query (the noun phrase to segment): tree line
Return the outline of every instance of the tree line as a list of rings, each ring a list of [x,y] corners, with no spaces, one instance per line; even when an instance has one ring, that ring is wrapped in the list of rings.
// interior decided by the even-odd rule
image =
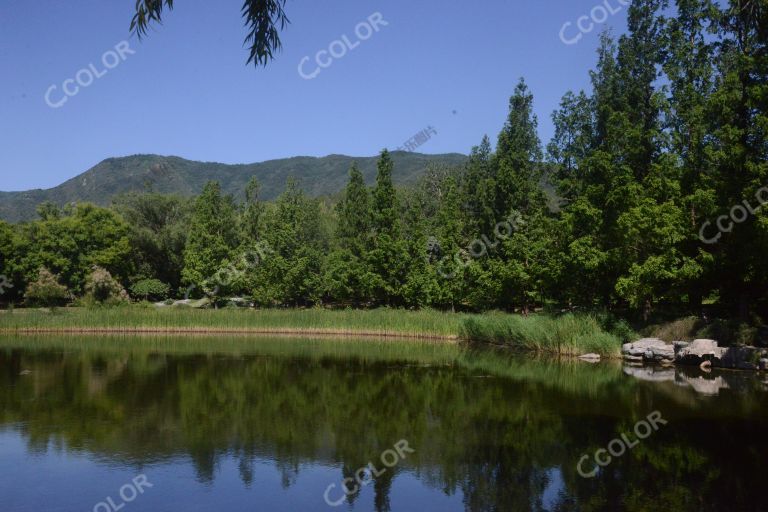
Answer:
[[[242,296],[263,307],[327,305],[522,311],[538,308],[607,308],[647,319],[657,310],[700,314],[704,305],[741,318],[768,313],[768,215],[761,204],[768,199],[768,0],[732,0],[726,5],[709,0],[635,0],[628,9],[628,33],[617,38],[603,33],[589,91],[567,92],[552,117],[556,132],[545,148],[539,140],[532,94],[522,79],[509,100],[508,117],[493,146],[487,135],[471,152],[466,164],[456,168],[430,167],[417,185],[397,189],[392,182],[393,163],[387,149],[380,154],[375,185],[369,187],[354,165],[346,189],[335,197],[311,198],[290,178],[282,195],[273,202],[260,201],[258,180],[252,179],[240,204],[211,181],[194,200],[158,194],[130,194],[119,197],[109,209],[83,203],[62,208],[41,204],[38,221],[15,225],[0,223],[0,259],[3,273],[14,284],[0,299],[19,302],[44,267],[74,295],[83,295],[94,267],[105,270],[138,298]]]

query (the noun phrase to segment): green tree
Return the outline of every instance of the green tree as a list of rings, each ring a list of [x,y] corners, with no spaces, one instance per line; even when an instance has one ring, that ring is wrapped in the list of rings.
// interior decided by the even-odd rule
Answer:
[[[400,204],[392,181],[393,165],[389,152],[384,148],[377,163],[377,172],[376,183],[372,196],[372,224],[373,232],[372,247],[367,256],[368,261],[376,278],[374,285],[374,296],[378,303],[393,306],[402,305],[402,285],[405,280],[408,265],[407,254],[407,248],[401,236]]]
[[[350,301],[357,306],[370,302],[373,293],[372,288],[376,278],[372,273],[367,257],[371,245],[372,225],[370,201],[370,193],[367,188],[362,174],[355,162],[350,169],[350,179],[342,197],[336,206],[337,221],[336,238],[338,245],[331,253],[327,259],[324,276],[324,285],[329,299],[340,301]]]
[[[252,177],[247,184],[245,191],[245,202],[243,205],[240,222],[241,222],[241,239],[247,243],[254,243],[260,241],[261,227],[261,217],[265,208],[259,197],[260,185],[256,177]]]
[[[69,293],[66,287],[58,282],[58,277],[52,274],[48,269],[41,267],[38,271],[37,278],[29,283],[26,289],[25,298],[28,304],[49,307],[53,307],[61,305],[69,298]]]
[[[537,119],[533,111],[533,96],[522,78],[518,84],[509,102],[508,118],[499,136],[494,161],[496,181],[496,222],[504,218],[513,210],[519,211],[524,215],[536,211],[544,205],[544,197],[539,185],[541,168],[540,164],[542,157],[541,146],[537,132]]]
[[[111,210],[85,203],[67,209],[59,216],[48,217],[44,220],[22,225],[20,229],[19,264],[27,282],[36,279],[40,268],[44,267],[59,275],[65,285],[77,295],[83,291],[86,277],[93,265],[102,266],[123,282],[132,272],[132,250],[129,237],[129,227],[119,214]]]
[[[496,208],[496,166],[492,165],[493,152],[489,138],[484,136],[479,146],[472,147],[463,177],[463,188],[464,202],[463,206],[468,218],[467,229],[472,233],[485,233],[490,232],[497,221]]]
[[[134,283],[131,287],[131,291],[134,296],[140,297],[147,301],[151,298],[155,300],[162,300],[167,298],[170,291],[170,286],[156,279],[144,279]]]
[[[19,267],[19,242],[18,235],[14,226],[0,220],[0,301],[5,302],[9,302],[18,299],[23,289],[20,284],[23,280],[23,276]]]
[[[188,232],[188,239],[184,254],[184,265],[182,277],[184,283],[216,296],[221,285],[216,276],[230,257],[237,244],[234,204],[231,197],[222,195],[220,185],[216,182],[208,182],[195,202]]]
[[[279,305],[306,306],[318,303],[322,296],[321,275],[323,256],[327,249],[321,229],[319,201],[306,197],[295,179],[289,178],[284,192],[270,209],[265,212],[265,239],[270,249],[270,254],[256,266],[248,271],[247,279],[256,303],[263,305]]]
[[[90,304],[109,305],[115,305],[129,302],[130,298],[121,284],[105,269],[95,265],[87,278],[85,287],[86,299]]]
[[[716,17],[719,39],[719,51],[715,60],[717,71],[716,86],[712,96],[713,127],[709,130],[713,145],[711,153],[718,180],[718,209],[726,214],[746,200],[754,200],[758,190],[768,184],[768,61],[768,6],[765,1],[732,0],[718,10]],[[768,217],[764,208],[722,236],[715,248],[717,261],[716,270],[719,276],[719,295],[730,311],[745,320],[756,303],[763,297],[763,314],[768,313],[768,307],[764,301],[768,270],[768,264],[764,255],[768,246]]]
[[[114,198],[114,208],[123,217],[130,227],[129,236],[131,250],[132,272],[130,276],[132,283],[145,279],[157,279],[170,285],[173,290],[178,290],[182,283],[181,275],[193,204],[190,200],[176,196],[153,193],[131,193]]]
[[[511,310],[517,305],[527,314],[541,288],[538,277],[541,273],[541,259],[533,256],[546,247],[546,239],[539,238],[543,232],[530,224],[535,219],[542,223],[545,216],[546,202],[540,185],[541,153],[540,141],[536,132],[537,122],[533,109],[533,97],[522,78],[509,102],[510,108],[507,121],[499,136],[499,142],[492,162],[496,167],[497,198],[496,221],[491,232],[477,234],[468,249],[483,261],[478,262],[485,272],[480,274],[481,283],[488,287],[490,279],[496,284],[490,289],[496,292],[492,297],[496,306]],[[512,228],[496,229],[506,223]],[[520,229],[521,225],[528,225],[524,231]],[[541,248],[532,253],[534,247]]]

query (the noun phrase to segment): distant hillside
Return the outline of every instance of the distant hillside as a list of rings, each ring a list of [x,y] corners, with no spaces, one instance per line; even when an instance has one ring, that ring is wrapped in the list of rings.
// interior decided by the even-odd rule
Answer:
[[[290,175],[298,179],[303,190],[313,196],[327,195],[339,192],[347,184],[350,165],[356,160],[369,185],[375,181],[377,157],[354,157],[335,155],[320,158],[310,157],[297,157],[250,164],[233,165],[192,161],[172,156],[137,155],[127,157],[107,159],[80,175],[52,189],[17,192],[0,192],[0,218],[13,223],[37,218],[35,208],[42,202],[49,201],[62,206],[68,203],[85,201],[108,206],[115,195],[133,191],[149,191],[178,194],[187,196],[198,194],[208,180],[219,180],[224,191],[241,198],[245,187],[251,176],[256,176],[261,185],[261,198],[268,200],[273,199],[284,190],[286,180]],[[394,180],[399,185],[413,183],[421,176],[429,164],[459,165],[466,160],[466,156],[459,154],[429,155],[405,152],[393,152]]]

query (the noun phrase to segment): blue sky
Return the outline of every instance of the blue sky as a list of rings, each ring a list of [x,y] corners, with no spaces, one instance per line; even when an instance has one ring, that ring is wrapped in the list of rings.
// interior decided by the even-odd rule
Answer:
[[[508,100],[518,79],[523,75],[534,93],[542,140],[546,143],[552,132],[550,116],[565,91],[588,87],[588,70],[594,66],[599,30],[608,26],[623,33],[627,9],[617,0],[482,0],[476,3],[454,0],[360,0],[288,1],[286,8],[292,23],[283,33],[284,51],[265,69],[246,66],[240,0],[177,0],[175,10],[141,42],[127,32],[135,0],[0,0],[0,65],[4,71],[0,91],[0,191],[52,187],[84,171],[107,157],[152,153],[228,163],[246,163],[300,155],[322,156],[330,154],[372,156],[385,147],[393,149],[429,125],[438,133],[417,150],[424,153],[467,152],[487,133],[494,140],[505,119]],[[573,45],[564,44],[559,35],[565,22],[573,22],[565,34],[569,39],[579,34],[575,21],[605,1],[616,12]],[[345,35],[355,47],[309,81],[299,76],[298,65],[306,55],[305,74],[316,70],[315,55]],[[98,77],[56,109],[49,106],[44,95],[53,86],[49,101],[55,105],[65,98],[62,85],[93,62]],[[378,11],[387,24],[363,42],[355,35],[355,27]],[[101,58],[125,39],[131,51],[112,69],[106,68]],[[87,73],[80,76],[82,82],[90,81]],[[105,59],[112,66],[114,54]]]

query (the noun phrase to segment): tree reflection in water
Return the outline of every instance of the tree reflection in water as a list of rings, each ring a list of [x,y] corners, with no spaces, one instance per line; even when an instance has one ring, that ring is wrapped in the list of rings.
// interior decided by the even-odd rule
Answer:
[[[466,511],[599,510],[761,510],[766,454],[766,394],[757,388],[705,398],[684,387],[641,381],[623,373],[620,366],[522,359],[489,352],[466,351],[451,345],[412,345],[396,343],[275,340],[137,340],[120,338],[103,341],[29,339],[0,341],[0,423],[15,428],[26,441],[29,452],[44,454],[52,442],[70,450],[139,466],[186,456],[193,462],[199,483],[213,483],[222,458],[235,458],[244,487],[255,485],[253,463],[268,461],[280,472],[284,488],[295,486],[303,464],[319,463],[338,468],[338,483],[372,461],[402,438],[416,450],[373,482],[375,510],[391,510],[391,494],[399,473],[408,472],[433,491],[462,497]],[[583,479],[576,472],[576,462],[630,428],[652,410],[661,410],[669,425],[602,470],[595,479]],[[360,493],[348,496],[354,506]]]

